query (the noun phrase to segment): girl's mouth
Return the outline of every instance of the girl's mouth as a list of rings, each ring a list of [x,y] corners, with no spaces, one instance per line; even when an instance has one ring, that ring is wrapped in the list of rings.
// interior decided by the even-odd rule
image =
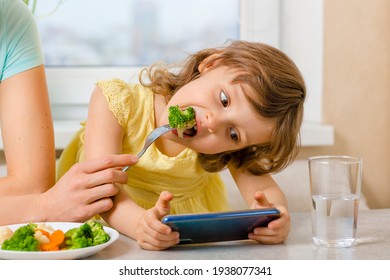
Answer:
[[[197,125],[195,125],[195,126],[189,129],[181,130],[183,131],[178,131],[178,129],[173,130],[172,133],[177,136],[181,138],[190,138],[194,137],[197,133]]]
[[[195,124],[195,126],[189,129],[186,129],[183,133],[184,136],[187,137],[194,137],[197,133],[197,124]]]

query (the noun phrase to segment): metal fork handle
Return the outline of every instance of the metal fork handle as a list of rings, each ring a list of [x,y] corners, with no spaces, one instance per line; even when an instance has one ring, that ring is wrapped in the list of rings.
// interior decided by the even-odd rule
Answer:
[[[150,145],[162,135],[174,129],[169,126],[169,124],[157,128],[155,129],[148,135],[143,148],[142,149],[137,155],[138,158],[140,158],[146,151]],[[129,168],[129,166],[125,166],[122,170],[124,172],[126,172]]]
[[[138,159],[139,158],[145,153],[147,149],[150,145],[146,146],[144,146],[142,150],[137,154]],[[122,170],[124,172],[126,172],[129,168],[129,166],[125,166]]]

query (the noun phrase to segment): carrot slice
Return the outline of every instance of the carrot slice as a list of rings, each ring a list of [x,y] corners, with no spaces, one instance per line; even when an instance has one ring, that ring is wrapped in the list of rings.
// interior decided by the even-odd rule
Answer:
[[[55,230],[50,236],[49,239],[50,241],[58,245],[58,246],[62,244],[63,243],[65,239],[65,235],[63,231],[59,230]]]
[[[55,251],[59,250],[60,246],[65,240],[65,236],[64,232],[60,230],[56,230],[51,234],[49,238],[50,242],[45,244],[41,244],[40,247],[41,251]]]

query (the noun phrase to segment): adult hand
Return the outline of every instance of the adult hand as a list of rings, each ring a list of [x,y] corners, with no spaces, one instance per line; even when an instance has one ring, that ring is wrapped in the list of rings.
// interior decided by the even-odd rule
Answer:
[[[280,218],[277,219],[270,222],[267,227],[261,227],[255,228],[253,232],[249,234],[249,238],[264,244],[277,244],[283,242],[288,236],[290,228],[290,216],[287,208],[281,205],[277,206],[272,203],[270,203],[264,193],[258,190],[254,195],[254,202],[252,206],[253,209],[265,208],[270,207],[275,207],[279,210],[281,214]]]
[[[171,228],[161,222],[162,218],[170,213],[170,207],[169,202],[173,199],[173,195],[167,191],[163,191],[160,195],[158,200],[153,208],[145,211],[145,213],[138,223],[137,232],[136,230],[137,241],[139,245],[142,249],[151,250],[163,250],[175,245],[175,244],[179,243],[179,233],[171,230]]]
[[[139,161],[135,155],[111,155],[100,159],[77,163],[70,168],[53,187],[41,195],[40,202],[43,210],[47,212],[47,221],[67,221],[82,222],[90,218],[99,213],[107,211],[112,208],[113,204],[111,197],[115,195],[118,191],[117,187],[114,183],[126,183],[128,179],[127,173],[122,171],[121,167],[134,165]]]

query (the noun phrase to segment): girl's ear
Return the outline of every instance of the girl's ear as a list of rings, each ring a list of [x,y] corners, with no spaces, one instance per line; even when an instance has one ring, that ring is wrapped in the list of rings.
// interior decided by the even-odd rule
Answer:
[[[216,65],[218,65],[217,64],[219,60],[219,53],[215,53],[207,57],[199,64],[198,69],[199,72],[202,73],[207,71]]]

